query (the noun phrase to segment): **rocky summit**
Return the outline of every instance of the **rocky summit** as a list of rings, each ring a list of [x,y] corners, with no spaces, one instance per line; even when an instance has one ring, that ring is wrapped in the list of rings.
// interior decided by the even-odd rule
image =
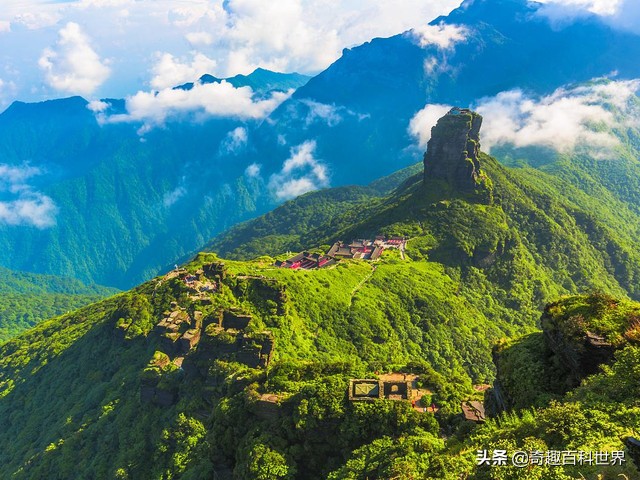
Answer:
[[[479,134],[482,122],[482,116],[468,109],[452,108],[444,117],[440,118],[431,131],[431,135],[424,158],[424,174],[425,182],[432,180],[441,180],[447,182],[451,187],[464,192],[475,192],[480,182],[480,166],[478,155],[480,146],[479,139]]]

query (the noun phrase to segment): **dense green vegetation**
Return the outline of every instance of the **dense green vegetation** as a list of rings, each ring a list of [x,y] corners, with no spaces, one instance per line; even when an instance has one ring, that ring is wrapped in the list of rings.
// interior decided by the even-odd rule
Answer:
[[[379,327],[355,316],[364,314],[366,295],[381,293],[374,288],[351,293],[372,272],[369,264],[347,263],[331,270],[304,273],[272,269],[271,258],[252,263],[227,263],[228,274],[212,305],[204,308],[205,314],[222,306],[241,306],[255,316],[255,330],[266,326],[276,334],[276,355],[270,373],[219,360],[207,365],[209,383],[198,374],[173,378],[180,369],[155,369],[170,384],[177,381],[180,401],[173,407],[140,406],[140,381],[161,357],[158,335],[150,330],[173,300],[188,305],[184,284],[179,280],[149,283],[132,292],[124,294],[42,324],[0,349],[1,463],[17,478],[38,478],[46,472],[64,478],[72,472],[82,478],[85,472],[109,478],[173,478],[182,474],[196,478],[208,477],[214,469],[232,466],[241,478],[287,478],[295,473],[310,478],[339,466],[344,454],[381,435],[394,435],[399,432],[430,432],[430,438],[437,438],[438,426],[433,416],[416,413],[406,402],[350,406],[344,402],[348,377],[372,374],[372,368],[403,366],[422,342],[407,346],[408,337],[373,345],[362,328],[379,329],[378,335],[394,335],[387,319],[381,318]],[[441,408],[454,412],[463,391],[471,391],[471,383],[452,348],[443,346],[441,362],[448,374],[438,374],[423,360],[410,367],[424,374],[436,391]],[[295,412],[278,427],[255,416],[256,395],[272,391],[283,398],[283,410]],[[268,274],[286,289],[285,315],[278,315],[271,304],[258,293],[256,274]],[[346,309],[353,300],[353,317],[332,318],[332,312]],[[200,264],[216,259],[210,255],[202,255],[189,268],[194,272]],[[427,288],[446,301],[437,290],[438,285],[422,286],[417,283],[410,288]],[[464,301],[450,309],[462,308],[457,321],[464,324]],[[408,316],[399,328],[416,330]],[[340,294],[331,295],[335,282],[345,287]],[[375,272],[393,268],[394,258]],[[224,379],[212,389],[210,380],[219,376]],[[117,333],[124,324],[127,334],[123,337]],[[278,477],[273,477],[275,464],[280,464]],[[23,402],[22,408],[15,410],[15,401]],[[476,349],[472,339],[465,348]],[[385,282],[389,273],[381,274],[380,281]],[[339,434],[340,442],[329,441]],[[401,282],[392,289],[403,290]],[[369,423],[376,416],[380,422]]]
[[[631,462],[615,467],[515,469],[476,467],[477,449],[622,450],[621,438],[638,421],[634,397],[608,387],[634,381],[635,345],[618,351],[617,361],[576,389],[576,376],[562,367],[536,329],[544,305],[564,294],[596,289],[617,294],[618,300],[603,294],[569,297],[548,307],[545,320],[563,326],[580,311],[584,326],[621,343],[635,323],[635,283],[640,263],[624,230],[615,231],[598,218],[589,217],[566,196],[527,179],[528,170],[506,169],[489,157],[482,155],[483,169],[493,183],[494,202],[473,193],[462,195],[443,184],[410,179],[392,193],[346,188],[307,195],[229,233],[213,247],[225,245],[237,256],[253,254],[261,244],[267,252],[271,238],[283,239],[272,248],[293,249],[299,245],[324,249],[332,239],[380,233],[411,236],[405,254],[389,249],[376,264],[344,260],[329,269],[301,271],[274,268],[274,258],[264,255],[250,261],[221,260],[213,253],[201,253],[186,266],[187,272],[156,279],[128,292],[44,323],[0,347],[0,461],[13,478],[69,477],[144,478],[306,478],[457,478],[464,472],[472,478],[579,478],[579,474],[638,475]],[[348,402],[349,378],[372,378],[387,372],[415,373],[438,413],[418,411],[403,401]],[[460,419],[460,401],[483,397],[472,385],[493,382],[496,374],[490,349],[497,343],[498,379],[512,412],[477,427]],[[179,355],[158,323],[171,312],[203,319],[178,330],[180,335],[199,330],[201,337],[195,349]],[[201,268],[216,286],[203,303],[181,278],[188,273],[202,275]],[[243,333],[217,327],[221,310],[252,316]],[[245,359],[271,335],[276,348],[267,369]],[[340,216],[331,206],[331,199],[342,199]],[[527,333],[523,340],[500,341]],[[236,350],[240,338],[249,350]]]
[[[547,393],[539,384],[552,378],[548,359],[539,356],[545,345],[527,346],[537,333],[502,346],[501,356],[524,357],[526,361],[511,361],[499,374],[504,387],[518,397],[514,384],[525,381],[540,394],[535,398],[525,398],[533,392],[522,388],[517,410],[475,428],[457,418],[460,400],[477,397],[470,384],[491,378],[488,339],[501,334],[473,304],[455,293],[456,286],[435,263],[405,261],[391,253],[373,271],[367,263],[346,262],[330,270],[303,272],[274,269],[268,256],[254,262],[226,262],[227,274],[211,305],[190,307],[188,292],[180,279],[149,282],[137,289],[38,326],[0,348],[0,461],[13,478],[69,478],[210,478],[215,471],[223,479],[232,469],[236,478],[456,478],[463,471],[475,478],[526,478],[567,479],[601,472],[614,479],[618,473],[637,474],[630,462],[621,467],[581,469],[542,467],[532,476],[510,468],[485,470],[475,468],[476,449],[515,448],[593,450],[622,449],[618,437],[629,434],[638,417],[635,388],[640,358],[635,345],[621,348],[616,362],[572,392]],[[170,363],[154,326],[173,300],[188,308],[202,308],[206,316],[220,308],[240,307],[254,316],[253,331],[268,328],[276,334],[276,355],[267,371],[220,358],[204,361],[199,346],[193,353],[192,368],[179,369]],[[372,376],[383,371],[416,372],[439,408],[438,414],[415,412],[407,402],[348,403],[346,396],[348,379]],[[162,407],[140,401],[141,382],[150,375],[161,377],[162,386],[178,392],[177,404]],[[273,287],[287,292],[284,304],[275,304],[264,288],[264,276],[277,280]],[[277,395],[275,413],[264,415],[261,394]],[[193,272],[217,257],[202,253],[188,268]],[[579,312],[587,297],[565,299],[566,309]],[[589,322],[612,313],[590,311]],[[443,431],[450,433],[447,442],[440,437]],[[624,301],[632,310],[640,306]],[[126,335],[117,333],[126,325]]]
[[[593,288],[638,297],[636,280],[640,272],[640,257],[637,252],[637,240],[632,234],[638,221],[621,222],[618,215],[604,208],[607,199],[588,197],[572,185],[530,168],[506,169],[489,157],[481,156],[484,167],[495,186],[496,200],[492,205],[470,201],[441,183],[423,186],[417,176],[391,197],[370,197],[366,202],[358,201],[341,205],[342,214],[323,221],[312,201],[317,198],[320,205],[333,195],[343,195],[343,190],[313,193],[289,203],[265,216],[234,228],[214,241],[211,248],[230,258],[252,258],[258,245],[264,245],[268,251],[269,240],[277,237],[280,250],[298,251],[300,247],[323,246],[337,240],[371,236],[379,233],[413,236],[406,253],[412,258],[436,261],[448,267],[448,274],[478,288],[467,292],[484,302],[488,298],[480,294],[487,284],[500,285],[493,294],[504,304],[517,305],[515,313],[525,324],[547,302],[562,294]],[[574,197],[581,198],[581,205],[575,202]]]
[[[639,423],[638,391],[640,366],[640,343],[636,337],[625,338],[617,345],[614,358],[594,375],[588,376],[576,389],[571,386],[569,369],[563,359],[567,352],[562,350],[554,350],[541,333],[535,333],[516,340],[502,343],[497,349],[498,380],[514,409],[512,413],[502,415],[476,430],[467,441],[468,445],[488,445],[492,448],[520,449],[529,444],[540,450],[602,451],[615,446],[617,450],[621,449],[620,439],[636,434]],[[594,326],[619,324],[622,319],[633,317],[640,304],[601,294],[603,293],[565,297],[547,307],[543,323],[546,334],[551,329],[561,328],[569,339],[586,335]],[[636,478],[638,473],[630,467],[632,463],[628,453],[626,466],[602,468],[591,466],[560,468],[556,467],[546,472],[542,469],[534,476],[529,477],[513,472],[505,478],[545,478],[555,479],[576,478],[580,473],[587,478],[596,478],[596,473],[604,474],[602,478],[622,478],[619,474],[626,474],[628,478]],[[583,320],[579,329],[575,321],[576,317]],[[477,478],[494,478],[480,475]]]
[[[558,329],[565,337],[578,338],[587,331],[603,337],[615,346],[631,341],[640,342],[640,311],[638,303],[622,300],[603,294],[597,295],[583,295],[561,300],[548,305],[546,309],[545,325],[547,329]]]
[[[364,187],[344,187],[308,194],[220,236],[178,274],[154,279],[130,291],[69,312],[104,290],[8,273],[0,307],[0,340],[46,315],[59,314],[0,346],[0,478],[229,479],[537,479],[544,480],[638,478],[640,473],[629,457],[624,465],[515,468],[476,466],[477,450],[623,450],[622,438],[637,434],[640,423],[640,353],[638,343],[640,252],[638,130],[615,131],[622,140],[615,162],[601,162],[584,155],[560,156],[498,152],[506,167],[482,154],[483,192],[461,193],[441,181],[421,181],[420,165]],[[18,102],[0,116],[0,158],[9,165],[53,165],[57,176],[41,179],[37,186],[61,208],[55,227],[45,230],[0,227],[1,262],[128,287],[148,278],[205,244],[212,235],[274,205],[274,193],[266,184],[301,143],[315,138],[314,161],[328,162],[335,185],[367,180],[413,161],[420,155],[406,131],[411,118],[427,103],[470,102],[515,87],[547,94],[562,84],[619,71],[624,78],[637,76],[638,39],[595,20],[567,29],[553,29],[545,22],[529,21],[532,6],[524,1],[475,1],[453,12],[446,22],[468,26],[473,33],[444,58],[436,46],[420,47],[412,34],[376,40],[351,51],[300,90],[264,123],[212,118],[195,126],[177,122],[139,137],[130,124],[99,125],[81,98],[28,106]],[[325,270],[299,271],[276,269],[273,262],[301,249],[326,250],[333,241],[380,234],[409,236],[406,252],[386,251],[376,264],[345,260]],[[391,372],[414,374],[425,405],[433,404],[438,411],[423,411],[404,401],[351,402],[347,397],[350,379],[376,378]],[[490,397],[510,410],[478,425],[462,421],[459,404],[484,397],[474,384],[495,383]],[[281,78],[260,70],[254,77],[235,77],[263,95]],[[425,74],[426,58],[444,60],[455,69]],[[242,125],[249,140],[236,152],[228,137]],[[184,281],[187,273],[214,283],[196,292]],[[566,49],[548,49],[549,61],[530,64],[546,46],[562,43]],[[589,339],[606,352],[600,357],[585,355]],[[250,316],[247,327],[224,327],[227,316],[239,323]],[[205,273],[225,258],[224,274]],[[249,175],[245,168],[254,162],[261,175]],[[302,84],[304,79],[290,77],[287,86]]]
[[[11,271],[0,267],[0,343],[4,342],[41,321],[76,309],[80,307],[97,301],[106,296],[116,293],[116,290],[97,286],[87,286],[75,279]]]

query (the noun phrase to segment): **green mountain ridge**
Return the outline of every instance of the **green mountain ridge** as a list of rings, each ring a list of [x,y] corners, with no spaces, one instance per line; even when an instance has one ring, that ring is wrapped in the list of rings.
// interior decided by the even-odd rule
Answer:
[[[127,292],[43,323],[0,347],[0,460],[5,478],[213,478],[261,479],[461,478],[510,478],[566,479],[601,473],[610,478],[639,475],[632,462],[604,469],[596,466],[493,469],[475,464],[477,449],[622,450],[638,414],[635,373],[640,362],[634,338],[619,347],[615,361],[575,390],[568,380],[550,393],[538,384],[545,398],[514,399],[523,410],[503,415],[478,427],[459,419],[460,401],[483,398],[471,385],[492,382],[496,376],[491,347],[505,337],[527,336],[508,345],[517,360],[512,368],[498,368],[498,380],[503,387],[515,384],[508,375],[534,375],[533,380],[546,377],[547,364],[532,357],[545,350],[538,339],[533,347],[525,342],[537,334],[542,306],[564,295],[597,288],[621,297],[599,309],[584,309],[582,299],[556,310],[558,325],[575,315],[568,310],[579,308],[586,326],[601,325],[594,333],[621,332],[634,322],[627,314],[640,308],[634,303],[618,316],[607,313],[613,304],[630,305],[640,264],[635,244],[603,218],[585,212],[571,199],[580,193],[568,183],[541,182],[542,172],[532,179],[530,168],[506,168],[490,157],[479,153],[474,190],[462,192],[443,180],[398,174],[399,187],[389,194],[389,180],[370,188],[344,188],[308,194],[238,228],[213,244],[240,255],[253,253],[261,243],[266,252],[273,237],[283,259],[289,246],[321,247],[334,239],[381,234],[410,236],[405,253],[388,249],[377,263],[344,259],[330,268],[304,271],[276,268],[273,257],[263,255],[250,261],[222,260],[213,252],[200,253],[180,271],[173,271]],[[373,378],[391,372],[418,375],[415,388],[424,393],[420,401],[437,405],[438,413],[418,411],[407,401],[348,401],[349,380]],[[334,198],[342,198],[341,211],[327,210]]]
[[[115,289],[94,285],[86,285],[75,279],[22,272],[16,272],[0,267],[0,343],[1,343],[44,320],[71,311],[119,292]]]
[[[257,246],[269,243],[260,239],[278,238],[280,251],[296,251],[352,238],[369,237],[378,233],[414,236],[408,245],[407,254],[417,259],[428,258],[453,267],[481,265],[485,261],[499,265],[501,257],[492,258],[499,246],[505,249],[499,254],[504,258],[512,257],[529,264],[543,276],[569,270],[570,277],[555,283],[567,285],[554,294],[566,293],[581,288],[603,288],[637,297],[635,282],[638,262],[633,234],[637,226],[637,220],[624,224],[605,207],[609,201],[633,218],[629,210],[609,193],[599,198],[591,197],[562,179],[531,168],[508,169],[482,153],[481,161],[494,186],[496,201],[494,205],[470,204],[455,191],[447,191],[447,186],[437,182],[429,186],[435,194],[425,190],[419,174],[407,182],[406,189],[388,197],[371,195],[335,204],[343,211],[337,218],[332,215],[323,223],[314,222],[317,213],[313,206],[326,213],[325,202],[349,196],[350,189],[335,189],[310,194],[280,207],[267,215],[233,228],[213,241],[209,248],[229,258],[248,259],[255,255]],[[547,239],[558,236],[555,245],[548,245]],[[547,280],[540,279],[538,287],[542,289]],[[474,230],[473,225],[488,225]],[[550,250],[556,250],[555,256],[548,255]]]

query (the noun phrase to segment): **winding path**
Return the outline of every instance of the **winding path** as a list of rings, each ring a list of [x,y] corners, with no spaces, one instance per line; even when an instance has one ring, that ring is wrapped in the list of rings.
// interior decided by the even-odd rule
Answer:
[[[372,277],[375,272],[377,267],[376,265],[372,265],[372,270],[359,284],[354,287],[351,293],[350,302],[350,306],[352,305],[354,296],[363,285]]]

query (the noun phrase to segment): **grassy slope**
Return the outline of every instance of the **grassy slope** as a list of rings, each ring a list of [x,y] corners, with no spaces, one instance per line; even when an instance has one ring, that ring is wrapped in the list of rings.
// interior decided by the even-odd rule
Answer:
[[[316,202],[321,206],[333,200],[332,196],[346,197],[345,189],[330,190],[307,195],[280,208],[265,216],[235,228],[213,241],[212,249],[231,258],[254,258],[258,245],[268,246],[270,238],[278,237],[280,251],[294,251],[329,244],[336,240],[382,233],[408,235],[415,238],[409,242],[408,254],[414,259],[429,258],[450,267],[449,274],[482,284],[487,280],[502,287],[495,293],[503,304],[525,302],[517,307],[527,315],[536,315],[542,305],[558,295],[590,288],[602,288],[617,294],[638,297],[637,284],[640,261],[634,229],[639,225],[634,213],[622,219],[617,214],[624,205],[608,196],[588,197],[566,181],[530,168],[505,169],[485,155],[484,166],[494,183],[497,205],[489,206],[467,201],[440,185],[432,185],[429,191],[415,194],[421,189],[418,178],[388,199],[371,195],[365,200],[335,202],[342,214],[324,220],[321,216],[326,207],[315,209]],[[512,263],[517,266],[517,270],[504,268]],[[492,264],[483,267],[483,259]]]
[[[205,364],[206,378],[190,373],[181,379],[175,371],[160,373],[180,388],[179,403],[167,409],[139,403],[140,375],[160,347],[153,328],[173,299],[188,307],[187,295],[180,281],[150,282],[132,291],[42,324],[0,348],[0,462],[14,478],[68,477],[72,473],[79,478],[205,478],[231,467],[238,478],[325,478],[333,471],[332,478],[440,476],[473,470],[474,450],[502,441],[501,432],[514,443],[524,429],[521,418],[492,423],[469,436],[454,418],[459,400],[472,395],[471,383],[491,380],[493,372],[489,346],[501,337],[534,331],[540,305],[559,294],[594,288],[635,296],[631,281],[640,267],[624,237],[598,219],[584,220],[584,213],[571,202],[484,157],[486,171],[494,182],[497,204],[489,205],[445,191],[441,186],[410,182],[389,198],[366,199],[371,216],[355,207],[328,225],[317,222],[299,223],[314,216],[313,195],[282,208],[301,208],[290,233],[298,243],[314,236],[317,245],[335,238],[379,231],[412,235],[405,261],[395,252],[387,252],[375,270],[367,263],[344,262],[329,270],[298,272],[272,268],[273,258],[263,257],[251,262],[226,261],[229,275],[207,311],[237,306],[254,314],[254,330],[269,328],[276,337],[276,355],[268,374],[220,359]],[[403,403],[347,404],[345,397],[347,379],[404,367],[422,374],[441,409],[438,416],[444,431],[459,433],[446,444],[438,438],[439,428],[430,414],[420,416]],[[574,410],[551,406],[534,435],[549,446],[590,445],[579,429],[549,441],[553,419]],[[276,421],[256,417],[256,397],[265,392],[280,393],[284,416]],[[260,280],[246,277],[272,277],[287,294],[280,315],[258,291]],[[616,435],[626,427],[612,416],[603,445],[620,448]],[[134,325],[126,340],[117,336],[115,326],[122,317]],[[193,271],[216,256],[203,253],[187,267]],[[610,246],[603,252],[600,241]]]

